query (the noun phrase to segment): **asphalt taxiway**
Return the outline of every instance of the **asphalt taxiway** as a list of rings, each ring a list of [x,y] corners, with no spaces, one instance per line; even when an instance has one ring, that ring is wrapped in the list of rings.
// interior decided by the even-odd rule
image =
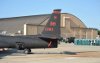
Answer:
[[[0,51],[0,63],[100,63],[100,46],[79,46],[72,44],[68,44],[62,43],[60,44],[59,44],[58,48],[50,49],[32,49],[32,54],[24,54],[15,50]]]

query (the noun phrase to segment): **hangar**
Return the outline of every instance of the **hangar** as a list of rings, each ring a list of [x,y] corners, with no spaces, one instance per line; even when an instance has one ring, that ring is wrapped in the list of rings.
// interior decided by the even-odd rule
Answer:
[[[13,35],[32,35],[41,34],[42,31],[45,25],[50,17],[51,14],[41,14],[43,15],[39,15],[23,16],[17,17],[5,18],[1,18],[0,21],[0,34]],[[85,24],[78,18],[75,16],[69,13],[61,13],[61,36],[63,37],[67,37],[67,38],[71,37],[89,39],[95,39],[97,35],[97,29],[93,28],[87,28]]]

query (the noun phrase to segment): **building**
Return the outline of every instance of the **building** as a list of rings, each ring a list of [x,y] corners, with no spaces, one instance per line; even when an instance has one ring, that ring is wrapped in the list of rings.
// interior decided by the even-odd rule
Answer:
[[[41,34],[42,31],[45,25],[50,17],[51,14],[42,14],[44,15],[39,15],[23,16],[19,17],[5,18],[1,18],[0,21],[0,30],[1,34],[20,35],[20,34],[23,35],[32,35]],[[71,37],[82,38],[91,39],[95,39],[97,35],[97,29],[93,28],[87,28],[86,26],[80,19],[73,15],[68,13],[61,13],[61,36],[64,37],[68,37],[66,38]]]

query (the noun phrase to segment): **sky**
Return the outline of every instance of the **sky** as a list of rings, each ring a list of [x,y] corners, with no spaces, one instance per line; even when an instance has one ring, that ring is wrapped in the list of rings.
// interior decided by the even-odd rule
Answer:
[[[45,14],[49,14],[51,13],[53,9],[62,9],[62,13],[69,13],[74,15],[80,19],[88,28],[95,28],[100,30],[100,0],[0,0],[0,18],[7,18],[14,17],[25,16],[34,15]]]

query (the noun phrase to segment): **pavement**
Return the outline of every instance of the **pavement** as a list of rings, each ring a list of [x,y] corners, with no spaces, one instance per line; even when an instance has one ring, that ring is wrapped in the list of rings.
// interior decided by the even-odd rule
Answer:
[[[58,48],[44,49],[32,49],[32,54],[24,54],[15,50],[12,50],[0,51],[0,63],[100,63],[100,46],[81,46],[81,45],[79,46],[72,44],[60,43],[62,44],[59,44]]]

